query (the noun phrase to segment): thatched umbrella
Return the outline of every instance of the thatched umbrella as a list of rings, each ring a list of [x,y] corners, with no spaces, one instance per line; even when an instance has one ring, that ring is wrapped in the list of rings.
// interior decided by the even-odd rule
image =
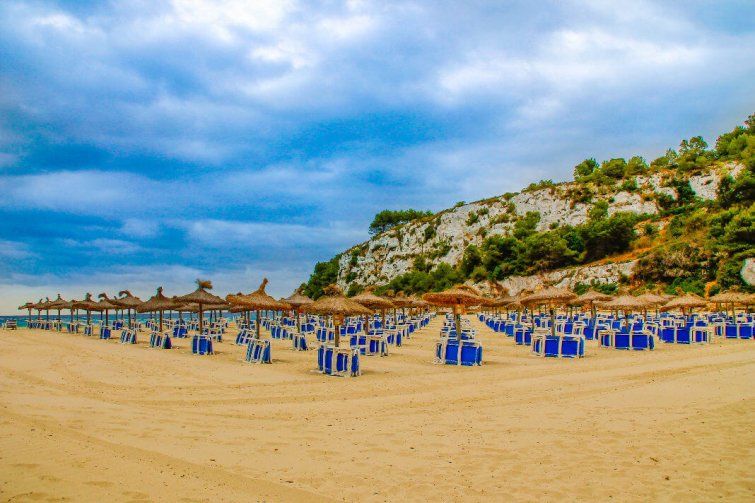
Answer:
[[[419,298],[414,295],[413,295],[409,297],[412,302],[412,306],[413,308],[422,309],[426,309],[430,304],[426,301]]]
[[[74,319],[74,313],[76,310],[76,321],[78,321],[78,309],[76,308],[76,304],[81,301],[74,299],[69,300],[65,308],[70,310],[70,322],[73,323]]]
[[[434,305],[441,306],[451,306],[453,311],[455,327],[457,336],[457,341],[461,341],[461,334],[460,307],[464,307],[474,305],[479,305],[482,300],[480,294],[470,287],[463,285],[457,285],[441,292],[428,293],[423,295],[423,299]]]
[[[589,290],[576,298],[572,301],[577,305],[587,305],[590,307],[591,315],[595,319],[596,313],[595,302],[601,302],[610,301],[613,296],[606,294],[593,290]]]
[[[212,285],[211,281],[197,279],[198,288],[193,292],[183,296],[176,297],[174,300],[180,303],[190,303],[197,304],[199,323],[199,334],[202,335],[203,323],[203,307],[207,305],[215,305],[224,303],[223,299],[208,292],[205,290],[212,289]]]
[[[163,328],[163,311],[174,308],[173,300],[163,295],[163,288],[161,285],[157,290],[156,294],[135,308],[137,312],[159,312],[159,331],[162,332]]]
[[[383,314],[383,320],[384,318],[384,314],[386,309],[394,308],[394,303],[387,299],[374,294],[372,288],[367,288],[364,292],[350,299],[373,311],[381,310]],[[369,334],[369,316],[365,316],[365,334]],[[409,298],[411,305],[415,304],[413,300]]]
[[[748,295],[741,292],[735,291],[730,291],[726,292],[720,293],[709,298],[709,301],[714,302],[717,304],[731,305],[732,316],[735,316],[735,304],[746,304],[748,301]]]
[[[300,312],[302,306],[315,302],[310,298],[303,294],[300,287],[291,294],[293,295],[281,300],[292,306],[295,311],[297,319],[297,327],[299,331],[301,331]]]
[[[507,294],[503,294],[493,298],[489,300],[488,305],[494,308],[497,313],[501,307],[505,307],[515,301],[515,298]]]
[[[646,293],[636,297],[650,307],[656,307],[656,316],[658,313],[658,307],[668,302],[665,298],[659,295],[652,293]],[[647,309],[645,309],[645,317],[647,317]]]
[[[116,305],[127,310],[128,322],[129,329],[131,326],[131,311],[132,309],[136,310],[137,307],[143,303],[139,298],[132,295],[130,291],[126,290],[122,290],[117,294],[121,297],[111,299],[111,302]]]
[[[33,307],[34,308],[35,304],[31,302],[27,302],[21,306],[18,307],[18,310],[28,310],[28,322],[27,329],[30,324],[31,324],[32,312]]]
[[[708,306],[706,300],[699,296],[692,294],[687,294],[673,299],[661,307],[662,310],[667,311],[676,309],[680,309],[685,316],[688,309],[700,308]]]
[[[599,304],[601,308],[612,310],[620,310],[624,311],[625,317],[625,324],[628,328],[629,320],[629,313],[639,311],[647,308],[648,304],[640,299],[640,298],[629,295],[622,295],[608,301]]]
[[[104,313],[105,322],[105,326],[107,326],[109,321],[109,310],[113,309],[117,309],[117,306],[108,298],[107,294],[103,292],[98,295],[98,299],[102,299],[96,304],[101,312]]]
[[[522,304],[534,306],[546,306],[549,310],[551,321],[551,333],[555,336],[555,307],[563,305],[577,297],[573,292],[565,288],[549,287],[533,293],[521,299]]]
[[[45,300],[44,299],[40,299],[37,303],[34,303],[32,309],[37,310],[37,321],[41,320],[41,313],[44,308],[45,304]]]
[[[277,300],[265,292],[266,285],[268,284],[268,279],[264,278],[257,290],[247,295],[229,295],[225,298],[230,304],[239,305],[249,310],[255,310],[256,320],[256,334],[258,339],[260,336],[260,324],[261,326],[260,313],[261,310],[271,310],[275,311],[291,309],[291,304]]]
[[[61,320],[61,310],[68,306],[68,302],[63,299],[59,293],[57,295],[57,299],[47,304],[47,309],[53,309],[58,311],[58,322],[62,321]]]
[[[353,316],[370,315],[371,311],[359,303],[351,299],[344,296],[340,288],[336,285],[332,284],[323,289],[324,295],[317,300],[310,304],[303,306],[303,311],[310,313],[322,315],[332,315],[335,332],[335,346],[339,348],[340,340],[340,327],[346,316]]]
[[[72,307],[76,309],[84,309],[87,314],[87,325],[89,325],[91,321],[91,311],[96,311],[101,310],[100,305],[96,302],[92,300],[91,293],[86,293],[84,300],[72,302]]]

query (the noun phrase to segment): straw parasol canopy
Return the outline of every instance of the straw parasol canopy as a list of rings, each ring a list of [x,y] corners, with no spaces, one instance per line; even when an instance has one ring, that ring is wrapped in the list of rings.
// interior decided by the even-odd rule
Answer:
[[[126,290],[123,290],[118,293],[119,297],[110,300],[112,303],[121,308],[127,310],[128,321],[129,327],[131,324],[131,311],[132,309],[136,310],[137,307],[142,304],[141,299],[132,295],[130,291]]]
[[[427,308],[430,304],[426,301],[419,298],[415,296],[411,296],[409,297],[412,302],[412,307],[417,308]]]
[[[340,341],[340,326],[345,316],[359,316],[370,315],[371,311],[359,303],[344,296],[341,290],[337,285],[332,284],[324,288],[324,295],[317,300],[302,307],[305,312],[322,315],[329,315],[333,316],[335,329],[335,344],[338,348]]]
[[[46,309],[52,309],[58,311],[58,321],[60,321],[60,311],[69,307],[69,303],[63,299],[58,292],[57,297],[54,301],[47,303]]]
[[[659,295],[652,293],[646,293],[636,297],[643,302],[648,305],[655,306],[662,305],[666,303],[667,299]]]
[[[549,308],[551,320],[551,331],[555,336],[555,307],[559,305],[564,305],[570,301],[576,299],[577,295],[571,291],[565,288],[549,287],[520,298],[520,302],[524,305],[535,306],[546,306]],[[534,315],[532,318],[533,327],[534,329]]]
[[[351,298],[351,300],[357,302],[363,306],[372,310],[388,309],[393,308],[396,304],[389,299],[375,295],[372,288],[368,288],[362,293]],[[407,301],[401,300],[405,305],[413,305],[412,299],[404,298]]]
[[[248,295],[234,296],[227,296],[228,302],[238,304],[251,309],[258,310],[273,310],[277,311],[291,309],[291,304],[277,300],[265,292],[266,287],[269,282],[267,278],[264,278],[258,289]]]
[[[520,301],[524,304],[553,306],[565,304],[578,296],[566,288],[548,287],[521,298]]]
[[[35,307],[38,311],[39,317],[41,317],[41,311],[46,311],[46,318],[49,323],[49,306],[51,303],[49,297],[45,297],[45,299],[40,299],[40,300],[35,306]]]
[[[440,306],[467,306],[478,305],[484,301],[479,293],[472,287],[465,285],[457,285],[440,292],[433,292],[424,294],[422,298],[426,301],[433,305]]]
[[[626,323],[628,326],[628,313],[639,311],[646,309],[649,304],[638,297],[636,297],[629,295],[622,295],[606,302],[600,303],[601,308],[618,311],[619,310],[624,311]]]
[[[159,312],[159,329],[162,333],[163,325],[163,311],[173,309],[174,304],[171,298],[166,297],[163,293],[163,287],[161,286],[157,288],[156,294],[135,308],[137,312]]]
[[[291,304],[277,300],[265,292],[265,288],[269,282],[267,278],[264,278],[257,290],[247,295],[227,295],[226,300],[231,304],[240,306],[248,310],[256,310],[256,328],[258,339],[260,335],[260,321],[259,310],[271,310],[275,311],[291,309]]]
[[[301,307],[305,305],[310,304],[314,301],[310,298],[302,293],[302,287],[299,287],[287,298],[281,300],[291,305],[294,310],[296,314],[297,320],[297,327],[301,332],[301,326],[300,313]]]
[[[589,305],[592,316],[595,317],[595,304],[598,302],[603,302],[611,300],[612,296],[604,293],[593,290],[589,290],[571,301],[569,305]]]
[[[300,287],[293,292],[292,295],[282,300],[290,305],[294,308],[297,309],[307,304],[314,302],[311,298],[303,294]]]
[[[389,299],[378,296],[373,293],[373,289],[371,287],[367,289],[362,293],[350,299],[373,311],[380,310],[383,315],[383,319],[385,318],[384,314],[386,309],[396,308],[396,304]],[[365,316],[365,333],[369,333],[369,316]],[[410,306],[414,306],[414,301],[411,299],[407,299]]]
[[[202,334],[203,311],[203,307],[207,305],[215,305],[224,303],[223,299],[206,291],[213,288],[211,281],[198,279],[196,281],[198,287],[195,291],[185,295],[174,298],[176,303],[197,304],[197,308],[199,316],[199,333]]]
[[[632,311],[644,309],[647,305],[647,303],[642,301],[640,298],[629,295],[620,295],[611,300],[600,303],[600,307],[605,309],[616,310]]]
[[[100,300],[97,304],[101,312],[104,312],[105,319],[105,323],[107,326],[108,322],[109,310],[113,309],[117,309],[117,306],[111,302],[111,299],[107,295],[107,294],[103,292],[98,295],[98,297]],[[102,320],[102,315],[100,319]]]
[[[735,315],[735,310],[734,306],[737,304],[746,305],[750,302],[749,295],[738,291],[729,291],[720,293],[709,298],[708,300],[717,304],[731,305],[732,315]]]
[[[119,297],[112,299],[111,302],[116,305],[123,308],[136,310],[143,302],[137,297],[133,295],[129,290],[123,290],[118,293]]]
[[[91,293],[86,293],[84,300],[78,301],[71,301],[70,305],[71,309],[84,309],[87,314],[87,325],[89,325],[91,320],[91,311],[95,310],[96,311],[100,310],[98,303],[92,300]]]
[[[86,293],[84,299],[80,301],[73,301],[71,306],[75,309],[83,309],[89,311],[95,310],[96,311],[101,309],[98,303],[92,300],[92,293]]]
[[[688,309],[700,308],[708,306],[706,300],[699,296],[692,294],[686,294],[673,299],[661,307],[662,310],[667,311],[676,309],[680,309],[684,315]]]
[[[158,287],[155,295],[151,297],[136,308],[136,311],[141,313],[146,312],[152,312],[168,310],[173,308],[174,304],[171,298],[167,297],[163,294],[163,287]]]
[[[465,285],[456,285],[444,291],[424,294],[423,299],[431,304],[441,306],[452,306],[454,318],[457,340],[461,341],[461,328],[459,307],[464,306],[479,305],[484,301],[478,291],[472,287]]]
[[[493,307],[504,307],[510,304],[516,300],[513,296],[505,294],[489,300],[489,305]]]
[[[29,325],[31,323],[32,313],[32,309],[34,309],[35,303],[31,302],[26,302],[26,303],[18,307],[18,310],[28,310],[28,321]]]

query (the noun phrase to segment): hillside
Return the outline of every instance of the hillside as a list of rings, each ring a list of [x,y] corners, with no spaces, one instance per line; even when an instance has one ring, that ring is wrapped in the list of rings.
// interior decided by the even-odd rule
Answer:
[[[667,290],[703,291],[734,286],[751,290],[755,234],[754,200],[755,186],[755,116],[750,116],[746,124],[720,136],[712,149],[700,136],[682,141],[678,150],[671,149],[648,165],[642,157],[608,159],[600,164],[590,158],[574,167],[575,180],[562,183],[539,181],[522,190],[467,204],[462,203],[435,214],[410,210],[401,212],[381,211],[370,229],[377,235],[318,265],[304,288],[309,295],[319,297],[323,286],[335,280],[352,295],[367,286],[417,293],[441,289],[461,281],[477,283],[484,288],[494,282],[504,285],[512,294],[547,283],[584,290],[588,285],[613,292],[622,283],[631,289],[662,286]]]

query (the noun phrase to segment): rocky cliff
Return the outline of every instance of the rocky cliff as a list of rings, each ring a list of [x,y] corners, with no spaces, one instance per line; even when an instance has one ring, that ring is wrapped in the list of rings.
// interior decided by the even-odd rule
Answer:
[[[628,212],[640,215],[657,215],[661,210],[660,201],[678,197],[676,191],[668,184],[670,173],[658,172],[651,175],[637,176],[618,181],[613,185],[592,186],[577,182],[535,184],[524,190],[454,207],[391,229],[347,250],[340,255],[338,266],[338,283],[346,291],[350,285],[379,285],[411,270],[417,257],[421,256],[430,264],[446,263],[453,266],[459,262],[468,244],[480,245],[487,236],[510,234],[516,222],[532,211],[539,214],[538,231],[552,229],[565,225],[582,225],[588,220],[588,212],[601,200],[608,204],[608,215],[620,212]],[[544,282],[572,287],[577,283],[604,282],[617,282],[620,277],[631,275],[636,263],[634,259],[620,256],[572,268],[545,272],[532,276],[511,276],[500,282],[514,295],[524,289],[533,289]],[[704,200],[715,199],[721,179],[728,175],[736,176],[744,168],[741,164],[730,162],[717,164],[688,178],[689,184],[697,197]]]

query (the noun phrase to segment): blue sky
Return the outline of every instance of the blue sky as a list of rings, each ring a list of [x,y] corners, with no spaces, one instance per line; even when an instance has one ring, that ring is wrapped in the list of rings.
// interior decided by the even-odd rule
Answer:
[[[701,134],[711,141],[755,111],[755,3],[748,0],[725,2],[632,2],[631,10],[616,2],[355,1],[335,2],[200,0],[97,2],[4,0],[0,12],[0,312],[12,313],[20,302],[61,291],[66,297],[130,287],[145,298],[162,284],[169,295],[189,291],[196,277],[212,279],[219,293],[254,289],[264,275],[270,277],[270,293],[285,296],[309,275],[314,264],[362,240],[373,215],[383,208],[438,209],[518,189],[539,178],[568,179],[574,165],[586,157],[656,156],[685,137]]]

